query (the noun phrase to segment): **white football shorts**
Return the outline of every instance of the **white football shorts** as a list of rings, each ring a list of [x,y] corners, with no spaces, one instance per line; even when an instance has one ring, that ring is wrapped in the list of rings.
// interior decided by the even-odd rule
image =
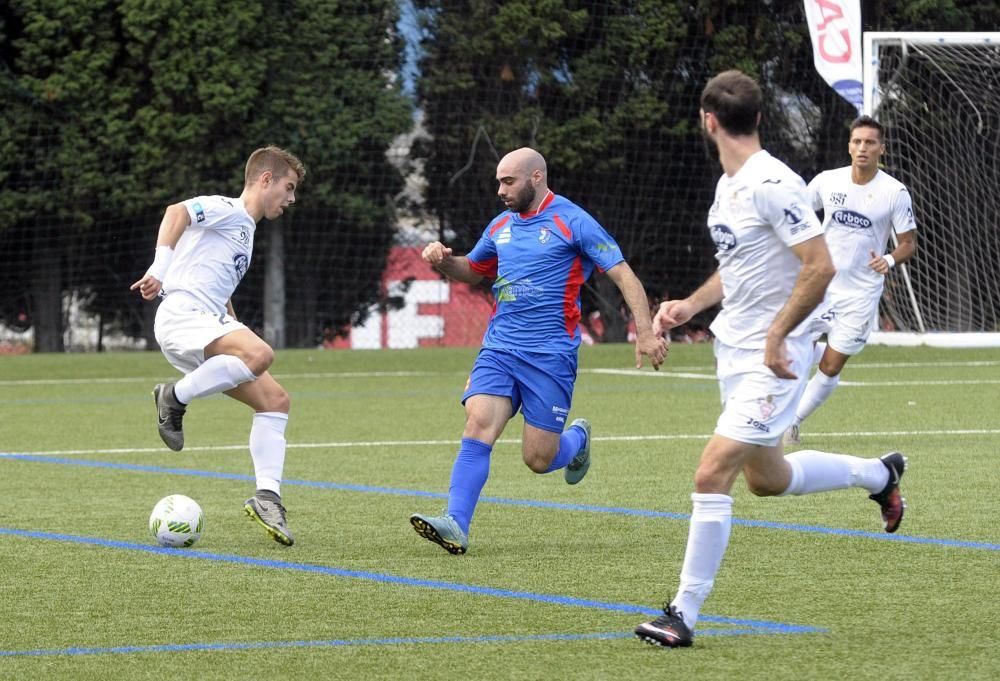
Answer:
[[[826,330],[827,336],[827,344],[836,351],[848,356],[852,356],[861,352],[866,346],[867,341],[873,329],[873,322],[879,302],[879,297],[865,295],[861,297],[841,298],[835,299],[833,304],[834,316]]]
[[[794,380],[778,378],[763,362],[764,354],[763,349],[742,349],[726,345],[718,340],[714,342],[723,411],[717,422],[715,433],[743,443],[765,446],[773,446],[779,443],[783,434],[794,421],[796,409],[807,384],[812,361],[813,342],[809,333],[786,341],[786,351],[791,361],[791,369],[799,378]]]
[[[162,300],[157,310],[154,325],[154,335],[164,355],[170,364],[185,374],[189,373],[199,366],[205,361],[204,350],[211,342],[234,331],[248,328],[229,315],[206,310],[203,303],[181,293],[171,293]]]

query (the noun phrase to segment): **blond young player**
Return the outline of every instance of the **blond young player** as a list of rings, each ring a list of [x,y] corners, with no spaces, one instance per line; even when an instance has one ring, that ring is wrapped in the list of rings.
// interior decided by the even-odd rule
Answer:
[[[186,376],[175,382],[155,385],[153,392],[158,414],[158,431],[166,446],[177,452],[184,447],[182,421],[187,405],[195,399],[222,392],[255,410],[248,444],[256,475],[256,494],[244,503],[245,512],[281,544],[292,545],[295,540],[288,529],[280,489],[286,450],[285,432],[289,409],[289,396],[267,371],[275,356],[268,344],[236,319],[230,298],[250,265],[256,224],[263,218],[276,219],[295,201],[295,191],[306,172],[298,158],[275,146],[255,150],[246,162],[244,187],[240,197],[200,196],[168,206],[160,224],[154,261],[144,276],[130,287],[148,301],[161,296],[154,327],[155,336],[167,361]]]

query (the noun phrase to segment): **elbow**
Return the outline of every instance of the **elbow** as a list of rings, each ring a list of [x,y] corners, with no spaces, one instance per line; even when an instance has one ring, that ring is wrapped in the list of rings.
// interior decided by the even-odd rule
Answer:
[[[836,270],[832,262],[828,262],[824,264],[821,270],[820,275],[825,284],[829,284],[832,280],[836,274]]]

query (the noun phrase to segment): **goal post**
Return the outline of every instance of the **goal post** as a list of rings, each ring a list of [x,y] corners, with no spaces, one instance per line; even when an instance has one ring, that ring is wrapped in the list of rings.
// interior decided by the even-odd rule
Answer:
[[[918,250],[914,260],[889,272],[880,306],[879,329],[871,341],[892,344],[928,344],[958,347],[1000,346],[1000,113],[1000,32],[867,32],[863,34],[863,68],[864,112],[877,118],[886,129],[885,169],[909,188],[917,220]]]

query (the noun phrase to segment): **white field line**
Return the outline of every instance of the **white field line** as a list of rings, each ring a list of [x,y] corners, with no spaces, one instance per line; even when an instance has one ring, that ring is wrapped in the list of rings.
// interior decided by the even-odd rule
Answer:
[[[929,429],[925,430],[868,431],[809,433],[810,438],[832,438],[855,437],[882,438],[889,437],[966,436],[1000,436],[1000,429]],[[288,443],[288,449],[388,448],[424,446],[433,446],[454,448],[460,444],[460,440],[435,440],[338,441],[311,443]],[[40,456],[52,456],[153,453],[181,457],[161,448],[123,448],[0,452],[0,457],[25,454]],[[595,436],[593,440],[604,442],[647,442],[691,440],[698,441],[707,441],[711,433],[690,434],[626,435]],[[186,446],[183,452],[214,452],[247,450],[245,443],[236,445],[196,446]],[[516,445],[521,443],[516,439],[501,439],[497,444]]]
[[[311,380],[345,378],[383,378],[429,376],[468,373],[464,371],[448,372],[424,371],[358,371],[356,372],[317,372],[273,374],[276,378],[292,380]],[[164,380],[162,376],[138,377],[39,379],[14,379],[0,380],[0,386],[36,385],[146,383]],[[641,371],[633,369],[581,369],[579,373],[610,374],[629,375],[636,374],[695,379],[714,378],[712,367],[700,365],[671,367],[666,371],[657,372]],[[1000,360],[983,360],[979,361],[893,362],[855,362],[849,366],[854,369],[879,368],[968,367],[967,368],[1000,366]]]
[[[316,372],[273,374],[275,378],[286,380],[314,380],[348,378],[383,378],[458,375],[468,374],[467,371],[440,372],[436,371],[357,371],[353,372]],[[714,371],[710,366],[687,366],[671,367],[658,372],[646,370],[598,368],[594,369],[581,369],[579,373],[618,375],[635,375],[703,380],[715,380]],[[0,386],[154,383],[165,379],[161,376],[45,379],[0,379]],[[1000,360],[983,360],[978,361],[897,362],[875,363],[858,362],[849,365],[849,369],[887,368],[964,367],[968,368],[1000,366]],[[926,382],[901,382],[869,383],[844,381],[840,385],[931,385],[952,383]],[[970,384],[959,380],[953,384]],[[988,385],[997,381],[984,380]]]
[[[853,381],[842,380],[839,386],[864,387],[928,386],[937,385],[985,385],[1000,384],[1000,378],[996,379],[957,379],[935,380]],[[609,375],[633,375],[654,378],[675,378],[716,381],[716,375],[705,373],[688,373],[665,371],[654,372],[631,369],[591,369],[589,373]]]
[[[85,378],[79,379],[40,379],[0,380],[0,386],[35,385],[107,384],[128,383],[153,383],[164,380],[162,376],[156,377]],[[339,372],[288,374],[271,374],[276,378],[285,379],[365,378],[398,377],[411,377],[443,375],[443,372],[415,371],[374,371],[370,372]]]

